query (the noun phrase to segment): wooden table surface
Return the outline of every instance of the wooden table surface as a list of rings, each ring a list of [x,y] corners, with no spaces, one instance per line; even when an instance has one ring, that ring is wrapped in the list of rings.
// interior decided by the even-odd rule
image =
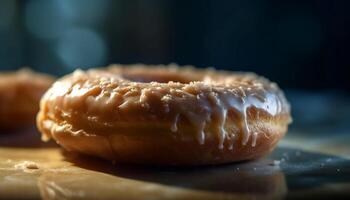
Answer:
[[[324,123],[320,123],[319,111],[306,110],[311,116],[294,117],[296,125],[292,126],[288,134],[273,153],[262,159],[246,162],[215,166],[184,168],[154,167],[128,166],[115,164],[95,158],[76,154],[64,151],[53,143],[46,144],[41,142],[35,128],[18,131],[1,131],[0,136],[0,199],[249,199],[314,198],[325,199],[350,196],[350,150],[348,129],[349,125],[343,118],[349,116],[350,107],[346,101],[342,101],[343,104],[337,103],[333,106],[339,106],[343,108],[336,116],[341,118],[333,120],[329,119]],[[297,109],[299,104],[295,103],[295,114],[299,116],[298,112],[306,113]],[[325,112],[323,114],[330,118],[329,113]]]

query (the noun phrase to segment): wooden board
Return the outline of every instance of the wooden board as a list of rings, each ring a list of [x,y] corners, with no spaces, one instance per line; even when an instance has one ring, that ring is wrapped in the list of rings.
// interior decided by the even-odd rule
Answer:
[[[317,145],[309,145],[311,141],[315,141],[315,136],[304,137],[308,135],[291,131],[276,150],[269,156],[259,160],[216,166],[187,168],[151,167],[119,165],[95,158],[64,151],[53,143],[45,144],[40,141],[38,133],[33,129],[14,132],[4,132],[0,134],[0,199],[154,199],[280,199],[285,197],[296,198],[323,198],[345,196],[350,195],[350,149],[347,144],[347,140],[338,139],[330,143],[329,140],[319,141]]]

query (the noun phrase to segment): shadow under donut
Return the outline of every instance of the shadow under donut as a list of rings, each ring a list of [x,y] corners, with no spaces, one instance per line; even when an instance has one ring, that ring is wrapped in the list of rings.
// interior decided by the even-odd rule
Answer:
[[[28,148],[49,147],[57,147],[57,143],[56,145],[54,141],[44,142],[42,142],[41,137],[41,135],[36,128],[37,127],[31,126],[15,129],[0,129],[0,147],[7,147],[24,148]]]
[[[176,167],[166,167],[144,166],[111,164],[110,162],[100,159],[69,152],[63,152],[65,159],[77,166],[85,169],[97,171],[119,177],[177,187],[197,190],[229,193],[256,194],[278,196],[284,196],[296,198],[310,198],[315,197],[312,192],[319,188],[325,188],[319,194],[319,198],[324,198],[335,195],[344,196],[350,194],[345,191],[335,191],[329,190],[326,186],[330,184],[339,184],[348,182],[350,179],[350,160],[330,155],[301,151],[296,149],[279,147],[271,154],[267,157],[258,160],[245,162],[213,166],[191,167],[182,168]]]

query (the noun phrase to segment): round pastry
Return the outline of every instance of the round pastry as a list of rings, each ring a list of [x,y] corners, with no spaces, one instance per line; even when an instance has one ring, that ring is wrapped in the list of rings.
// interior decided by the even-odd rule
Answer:
[[[113,65],[107,68],[84,71],[79,70],[58,80],[46,93],[41,100],[40,111],[37,117],[37,124],[44,140],[52,138],[66,149],[97,156],[123,163],[178,165],[197,165],[225,163],[257,158],[270,152],[287,131],[288,125],[291,121],[290,108],[282,92],[275,83],[251,73],[236,73],[225,71],[216,71],[212,69],[196,69],[192,67],[162,66],[131,65],[127,66]]]
[[[10,128],[8,129],[23,127],[31,124],[35,124],[35,117],[39,109],[39,105],[40,99],[45,92],[51,85],[55,81],[52,77],[34,72],[29,69],[24,68],[15,72],[1,72],[0,75],[0,128]]]

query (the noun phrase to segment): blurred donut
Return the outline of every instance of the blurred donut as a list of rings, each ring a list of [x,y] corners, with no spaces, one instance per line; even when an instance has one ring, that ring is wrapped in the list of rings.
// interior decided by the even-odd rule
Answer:
[[[46,90],[50,87],[54,80],[51,76],[38,73],[32,71],[29,69],[25,68],[14,72],[0,72],[0,128],[18,128],[29,125],[35,124],[35,117],[39,109],[39,105],[40,99]]]

